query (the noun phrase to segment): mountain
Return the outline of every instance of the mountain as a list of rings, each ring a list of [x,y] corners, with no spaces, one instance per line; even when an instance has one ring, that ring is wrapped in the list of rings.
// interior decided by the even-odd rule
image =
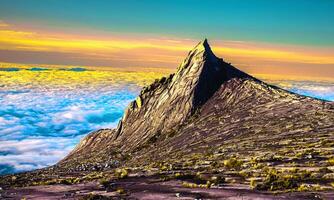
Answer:
[[[95,131],[84,138],[72,153],[58,164],[62,166],[70,165],[80,170],[80,165],[84,168],[91,166],[99,169],[106,165],[110,166],[122,164],[125,158],[129,162],[141,162],[148,163],[190,153],[202,151],[213,151],[220,148],[224,145],[229,145],[233,144],[240,147],[232,150],[239,154],[245,151],[242,145],[248,145],[247,155],[260,153],[262,148],[267,148],[266,144],[287,142],[297,137],[315,139],[313,134],[325,134],[333,130],[333,103],[298,95],[267,84],[237,69],[222,59],[215,57],[206,39],[195,46],[178,68],[176,73],[158,80],[149,86],[142,89],[136,100],[130,103],[116,129],[107,129]],[[261,145],[265,147],[257,147],[252,145]]]
[[[106,159],[105,154],[109,155],[114,153],[115,149],[122,153],[132,153],[153,141],[166,137],[169,132],[176,130],[204,104],[220,87],[225,82],[234,78],[242,78],[255,79],[248,75],[240,71],[229,64],[218,58],[212,52],[206,39],[197,45],[192,51],[190,51],[187,57],[179,67],[176,73],[155,82],[149,86],[144,88],[135,101],[131,102],[117,128],[113,130],[100,130],[92,133],[82,141],[76,149],[64,160],[60,163],[72,162],[73,158],[77,160],[79,156],[84,156],[82,160],[87,160],[86,157],[96,157]],[[99,162],[105,163],[105,159]]]
[[[102,173],[98,178],[104,177],[123,178],[130,173],[132,177],[154,177],[168,181],[175,179],[182,182],[182,187],[216,187],[222,184],[242,185],[259,190],[306,191],[333,190],[334,174],[334,103],[299,95],[267,84],[239,70],[222,59],[215,56],[206,39],[195,46],[177,69],[176,73],[163,78],[142,89],[136,100],[130,103],[116,129],[101,129],[88,134],[68,156],[54,166],[19,176],[16,182],[27,182],[27,179],[42,183],[55,177],[62,179],[75,176],[78,180],[86,181],[89,174]],[[118,177],[119,169],[123,175]],[[327,196],[334,193],[326,193]]]

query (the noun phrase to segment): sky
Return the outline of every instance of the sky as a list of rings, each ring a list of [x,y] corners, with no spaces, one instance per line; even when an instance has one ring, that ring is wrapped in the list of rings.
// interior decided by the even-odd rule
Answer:
[[[201,40],[207,38],[216,54],[241,69],[253,74],[266,74],[300,76],[319,78],[323,77],[334,78],[334,1],[330,0],[248,0],[210,0],[206,1],[190,0],[150,1],[146,0],[138,1],[132,0],[124,1],[102,0],[97,1],[79,0],[0,0],[0,62],[44,64],[83,65],[119,67],[158,67],[176,68],[185,57],[188,51]]]

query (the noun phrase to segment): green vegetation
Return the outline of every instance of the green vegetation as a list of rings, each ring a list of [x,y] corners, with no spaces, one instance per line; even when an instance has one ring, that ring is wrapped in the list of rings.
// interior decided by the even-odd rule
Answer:
[[[116,192],[121,195],[127,194],[126,193],[126,192],[123,188],[119,187],[120,188],[117,188]]]
[[[322,190],[321,186],[318,184],[314,185],[308,184],[302,184],[298,187],[297,191],[301,192],[308,191],[318,191]]]
[[[182,186],[188,188],[210,188],[210,184],[199,184],[187,182],[182,182]]]
[[[212,186],[213,183],[213,185],[217,185],[225,183],[225,178],[221,176],[217,175],[215,175],[211,177],[209,181],[209,182]]]
[[[102,172],[92,172],[82,177],[82,180],[88,181],[93,180],[99,179],[105,176],[104,175]]]
[[[253,190],[254,189],[257,187],[257,183],[255,178],[251,178],[250,181],[250,186]]]
[[[328,158],[328,163],[330,166],[334,166],[334,157],[329,159]]]
[[[81,200],[110,200],[114,198],[105,196],[92,193],[87,195],[86,195],[78,199]]]
[[[187,187],[192,188],[201,187],[210,188],[210,187],[219,185],[225,183],[225,178],[220,175],[203,174],[201,173],[193,174],[189,174],[179,173],[179,172],[174,175],[174,178],[179,180],[183,180],[182,185],[183,187]]]
[[[242,161],[238,160],[235,158],[229,158],[231,159],[224,160],[224,166],[230,169],[236,169],[234,170],[240,169],[241,165],[242,165]]]
[[[124,168],[120,169],[116,169],[115,172],[115,176],[120,179],[122,179],[128,177],[128,170]]]
[[[275,169],[269,169],[267,172],[266,176],[261,184],[257,184],[255,188],[257,189],[264,190],[269,190],[273,191],[280,190],[295,189],[301,186],[299,184],[310,179],[311,177],[311,172],[304,170],[298,171],[298,172],[294,169],[290,171],[286,171],[282,172],[283,171],[278,171]]]
[[[111,180],[104,178],[103,178],[99,180],[99,182],[104,188],[108,188],[111,182]]]

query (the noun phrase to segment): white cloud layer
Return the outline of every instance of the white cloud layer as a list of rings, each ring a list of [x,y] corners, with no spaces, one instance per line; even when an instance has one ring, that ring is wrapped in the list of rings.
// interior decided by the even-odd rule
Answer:
[[[130,101],[135,98],[140,88],[134,84],[110,84],[106,83],[105,85],[80,85],[76,87],[66,85],[50,87],[32,87],[22,90],[19,84],[9,87],[0,88],[0,174],[10,173],[30,170],[48,166],[57,162],[65,156],[78,143],[81,138],[91,131],[101,128],[116,126],[123,113],[123,111]]]

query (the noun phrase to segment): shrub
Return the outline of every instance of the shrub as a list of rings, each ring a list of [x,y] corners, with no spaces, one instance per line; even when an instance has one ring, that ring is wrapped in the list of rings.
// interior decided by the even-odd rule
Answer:
[[[324,189],[319,185],[317,184],[315,185],[305,184],[301,184],[298,188],[297,191],[303,192],[304,191],[319,191]]]
[[[195,188],[199,186],[195,183],[186,182],[182,182],[182,186],[188,188]]]
[[[329,158],[331,159],[327,159],[329,160],[327,161],[330,166],[333,166],[334,164],[334,158]]]
[[[107,188],[110,184],[110,180],[108,180],[104,178],[102,179],[100,179],[99,182],[104,188]]]
[[[128,170],[123,168],[124,169],[116,169],[115,174],[116,177],[121,179],[124,178],[128,177]]]
[[[322,173],[331,173],[332,172],[329,168],[325,167],[323,167],[319,169],[319,172]]]
[[[69,179],[62,179],[58,182],[61,184],[70,185],[72,184],[72,181]]]
[[[301,184],[298,188],[297,190],[301,192],[306,191],[310,191],[311,187],[311,185],[307,184]]]
[[[212,176],[210,179],[210,183],[216,185],[222,184],[225,183],[225,178],[221,176]]]
[[[103,173],[101,172],[92,172],[86,175],[81,179],[85,180],[90,181],[90,180],[99,179],[103,177]]]
[[[92,193],[89,194],[84,196],[78,199],[81,200],[109,200],[113,198],[111,197],[109,197],[105,196]]]
[[[251,172],[249,171],[240,171],[238,174],[243,178],[245,179],[246,178],[251,176]]]
[[[122,188],[117,188],[116,192],[120,194],[121,194],[121,195],[126,193],[124,189]]]
[[[211,184],[210,186],[210,183],[204,184],[199,184],[187,182],[182,182],[182,186],[188,188],[210,188]]]
[[[311,178],[312,172],[307,170],[300,170],[298,176],[300,176],[300,179],[305,180]]]
[[[166,163],[162,163],[161,165],[160,163],[160,170],[163,171],[173,170],[174,168],[172,167],[175,167],[171,164]]]
[[[255,178],[251,178],[250,181],[250,187],[253,189],[257,187],[257,183]]]
[[[264,190],[269,190],[273,191],[278,190],[283,190],[297,188],[298,186],[298,182],[302,179],[297,175],[280,173],[276,170],[274,169],[270,169],[272,170],[269,170],[267,175],[264,180],[262,184],[258,184],[256,187],[257,189]]]
[[[177,173],[173,176],[177,179],[182,180],[190,179],[194,179],[195,176],[191,174],[188,174],[180,173],[179,172]]]
[[[51,179],[53,180],[49,180],[42,182],[37,182],[33,185],[53,185],[59,183],[57,182],[60,182],[55,179]]]
[[[231,159],[224,160],[224,166],[230,169],[240,169],[241,165],[242,165],[242,161],[238,160],[235,158],[229,158]]]

